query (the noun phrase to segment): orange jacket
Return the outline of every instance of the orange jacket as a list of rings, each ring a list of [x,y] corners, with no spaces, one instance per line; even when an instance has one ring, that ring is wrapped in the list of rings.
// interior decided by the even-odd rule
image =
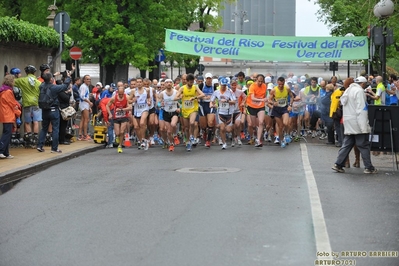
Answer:
[[[16,100],[14,96],[13,90],[10,88],[11,89],[7,89],[0,93],[0,122],[3,123],[13,123],[16,121],[16,117],[19,117],[21,114],[20,107],[19,109],[19,104]],[[4,88],[4,84],[2,88]]]

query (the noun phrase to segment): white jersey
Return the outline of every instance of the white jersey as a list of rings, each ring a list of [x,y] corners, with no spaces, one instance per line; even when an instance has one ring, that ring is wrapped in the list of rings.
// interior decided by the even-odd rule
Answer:
[[[146,111],[149,111],[149,107],[147,103],[147,91],[144,87],[142,95],[138,91],[138,90],[135,91],[136,103],[135,101],[134,108],[134,116],[139,117],[141,117],[142,113]]]
[[[178,106],[178,101],[173,100],[176,98],[177,91],[173,89],[173,92],[171,96],[169,96],[166,94],[166,90],[160,93],[164,94],[163,95],[163,99],[164,103],[163,110],[167,112],[174,112],[177,110]]]
[[[215,101],[215,99],[218,99],[219,103],[218,112],[220,115],[229,115],[233,113],[235,106],[236,105],[231,105],[227,102],[230,101],[236,101],[236,99],[235,95],[230,89],[226,89],[226,90],[223,94],[220,90],[216,90],[212,95],[211,98],[211,102]],[[226,100],[226,102],[222,102],[221,100]]]
[[[151,109],[155,107],[154,94],[154,90],[151,86],[149,89],[150,90],[150,94],[151,104],[149,108],[150,109]]]
[[[240,111],[239,103],[238,99],[240,99],[240,98],[245,96],[245,94],[242,90],[236,89],[234,93],[235,96],[237,100],[235,106],[234,104],[234,108],[233,112],[235,113],[239,113]]]

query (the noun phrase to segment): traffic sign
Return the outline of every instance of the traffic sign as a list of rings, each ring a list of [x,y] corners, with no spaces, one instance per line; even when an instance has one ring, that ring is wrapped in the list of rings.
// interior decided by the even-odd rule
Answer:
[[[205,70],[205,66],[202,64],[197,65],[197,68],[196,68],[198,71],[201,76],[204,70]]]
[[[166,57],[164,53],[163,49],[160,49],[158,52],[157,56],[155,57],[155,61],[157,62],[161,62],[165,60],[166,58]]]
[[[75,46],[71,48],[69,52],[70,57],[75,60],[79,60],[82,56],[82,50],[78,47]]]
[[[59,33],[61,33],[61,28],[62,26],[62,31],[63,33],[67,33],[70,27],[70,17],[68,13],[64,11],[60,11],[62,12],[57,13],[54,19],[54,29]]]

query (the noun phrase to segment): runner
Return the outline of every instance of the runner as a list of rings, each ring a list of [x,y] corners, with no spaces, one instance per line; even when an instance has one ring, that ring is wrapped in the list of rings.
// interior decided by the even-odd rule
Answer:
[[[292,142],[288,134],[283,139],[284,130],[288,129],[289,119],[289,112],[291,111],[294,98],[292,91],[288,89],[285,85],[285,80],[283,77],[279,77],[277,81],[277,85],[270,93],[269,101],[272,103],[273,107],[271,114],[276,120],[276,131],[281,141],[281,147],[285,149],[286,143]],[[289,103],[287,102],[289,98]]]
[[[124,93],[125,89],[124,84],[121,80],[117,84],[117,94],[109,100],[106,106],[110,121],[113,120],[115,135],[119,138],[118,153],[122,153],[122,142],[124,138],[124,134],[127,128],[129,120],[129,111],[131,110],[131,106],[128,102],[128,96]],[[113,114],[111,111],[111,106],[114,105]]]
[[[244,108],[246,100],[246,96],[244,92],[236,88],[239,86],[237,80],[232,80],[230,86],[231,84],[231,89],[232,91],[235,95],[237,101],[236,102],[233,112],[233,117],[234,131],[232,145],[233,148],[237,143],[240,147],[242,145],[241,136],[242,120],[241,115],[242,117],[242,112]]]
[[[214,131],[215,116],[216,110],[215,108],[210,108],[210,99],[214,92],[214,89],[212,85],[212,73],[205,73],[205,82],[203,85],[202,91],[205,95],[200,102],[199,109],[200,119],[199,117],[200,126],[204,133],[203,135],[203,139],[205,142],[205,146],[209,148],[211,145],[212,136]]]
[[[198,112],[198,100],[205,96],[203,92],[196,86],[194,86],[194,80],[195,78],[193,74],[187,74],[186,79],[187,84],[182,86],[178,91],[175,100],[182,99],[182,114],[185,132],[186,136],[190,136],[186,143],[186,147],[187,151],[191,151],[192,144],[194,143],[194,130],[195,122]]]
[[[149,145],[147,140],[145,139],[145,135],[147,127],[147,120],[149,112],[149,108],[151,105],[151,101],[149,88],[143,87],[143,78],[137,78],[136,81],[137,88],[133,89],[131,92],[130,99],[134,104],[133,112],[134,114],[134,120],[133,118],[134,127],[136,131],[137,137],[141,144],[138,149],[142,149],[147,150]]]
[[[220,133],[220,137],[222,141],[222,148],[223,150],[227,148],[226,139],[226,132],[230,133],[232,132],[233,118],[233,114],[235,107],[236,103],[236,99],[235,95],[233,91],[229,89],[227,89],[228,81],[225,77],[220,82],[221,86],[219,90],[215,91],[210,99],[210,108],[215,108],[215,100],[218,99],[218,103],[217,122],[219,126]]]
[[[174,151],[175,141],[174,133],[176,132],[176,127],[178,122],[179,114],[180,110],[176,98],[177,91],[173,89],[173,81],[170,79],[165,79],[165,89],[159,95],[158,100],[159,105],[163,106],[160,112],[160,118],[162,112],[163,123],[167,132],[167,138],[164,139],[165,141],[168,140],[169,147],[169,151]]]
[[[247,100],[247,109],[249,113],[250,117],[250,123],[248,123],[248,127],[252,126],[254,128],[258,125],[257,132],[257,136],[255,140],[255,147],[262,147],[263,145],[261,139],[263,133],[265,112],[265,104],[268,100],[266,97],[267,88],[264,82],[265,78],[262,74],[258,74],[256,78],[256,82],[252,84],[249,90]]]

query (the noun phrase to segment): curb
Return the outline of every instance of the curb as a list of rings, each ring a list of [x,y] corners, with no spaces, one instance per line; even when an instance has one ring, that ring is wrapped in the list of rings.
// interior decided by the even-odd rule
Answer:
[[[7,185],[11,183],[17,182],[32,175],[42,171],[50,167],[65,161],[71,159],[99,150],[104,149],[103,145],[93,147],[89,148],[84,148],[59,156],[32,164],[9,171],[0,174],[0,189],[4,192],[1,187]]]

